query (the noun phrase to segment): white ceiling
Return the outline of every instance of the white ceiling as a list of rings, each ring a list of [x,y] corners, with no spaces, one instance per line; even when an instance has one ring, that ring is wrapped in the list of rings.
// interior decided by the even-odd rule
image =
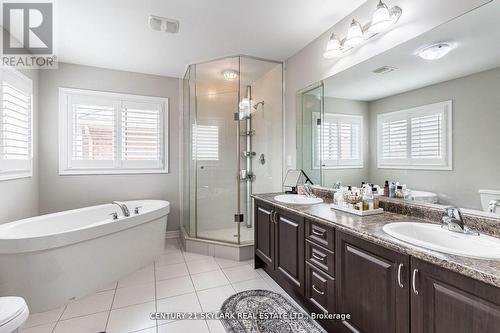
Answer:
[[[500,45],[499,41],[500,31],[500,1],[494,1],[488,4],[440,26],[412,40],[335,75],[325,81],[325,96],[365,101],[371,101],[404,92],[468,75],[500,66]],[[415,51],[426,45],[444,41],[453,42],[459,44],[457,48],[440,60],[432,61],[423,60],[415,55]],[[382,75],[371,72],[382,66],[397,67],[397,71]]]
[[[57,53],[60,61],[64,62],[144,73],[178,77],[182,76],[187,64],[230,55],[243,54],[281,61],[284,61],[367,0],[277,0],[271,1],[211,0],[63,0],[57,2],[56,13]],[[150,14],[176,19],[180,21],[179,34],[168,34],[151,30],[148,26],[148,18]]]

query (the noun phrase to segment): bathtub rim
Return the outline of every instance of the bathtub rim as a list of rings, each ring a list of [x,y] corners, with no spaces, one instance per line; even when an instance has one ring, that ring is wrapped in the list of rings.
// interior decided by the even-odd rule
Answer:
[[[130,200],[128,201],[122,201],[126,204],[132,202],[151,202],[160,203],[164,204],[157,209],[127,217],[121,217],[117,220],[105,219],[101,223],[58,233],[31,237],[7,238],[0,238],[0,255],[12,255],[53,249],[70,245],[115,233],[131,228],[139,226],[145,223],[152,222],[160,218],[167,217],[170,212],[170,202],[163,200]],[[46,218],[52,216],[59,216],[64,215],[70,212],[75,213],[82,213],[93,208],[110,205],[108,204],[103,204],[42,215],[10,222],[3,225],[15,223],[25,223],[29,220],[34,220]]]

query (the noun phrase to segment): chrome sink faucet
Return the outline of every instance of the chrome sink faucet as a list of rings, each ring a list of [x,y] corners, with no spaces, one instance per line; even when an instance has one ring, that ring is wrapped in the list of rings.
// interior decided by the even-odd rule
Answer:
[[[496,213],[497,208],[500,207],[500,201],[498,200],[491,200],[489,203],[489,212],[492,213]]]
[[[304,192],[307,197],[314,197],[312,198],[316,197],[313,192],[311,186],[308,184],[304,184]]]
[[[122,212],[124,217],[129,217],[130,215],[130,213],[128,207],[123,203],[115,201],[112,202],[112,203],[119,206]]]
[[[449,207],[445,209],[445,214],[442,218],[442,227],[446,227],[450,231],[462,233],[467,234],[472,234],[479,235],[479,233],[475,231],[470,230],[469,228],[465,226],[465,222],[461,213],[460,209],[455,207]]]

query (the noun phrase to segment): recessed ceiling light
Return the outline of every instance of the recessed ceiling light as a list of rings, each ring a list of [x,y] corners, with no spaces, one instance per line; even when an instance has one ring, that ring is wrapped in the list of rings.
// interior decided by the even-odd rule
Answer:
[[[455,45],[454,45],[450,43],[439,43],[428,46],[427,46],[417,52],[417,55],[421,58],[427,60],[436,60],[442,58],[455,48]]]
[[[222,71],[222,75],[223,75],[225,80],[228,81],[234,81],[238,76],[238,71],[230,69],[227,69]]]

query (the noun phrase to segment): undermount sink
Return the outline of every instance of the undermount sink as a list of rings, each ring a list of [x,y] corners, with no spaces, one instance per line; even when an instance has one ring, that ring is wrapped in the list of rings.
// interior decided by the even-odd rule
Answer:
[[[399,223],[391,223],[384,226],[383,229],[389,235],[397,239],[411,244],[440,252],[468,257],[483,259],[500,259],[500,239],[486,235],[464,234],[450,231],[438,225],[434,224],[410,222],[403,222]]]
[[[309,205],[321,203],[324,201],[320,198],[314,197],[308,197],[304,195],[290,194],[286,194],[282,195],[278,195],[274,197],[275,200],[279,202],[288,204],[305,205]]]

